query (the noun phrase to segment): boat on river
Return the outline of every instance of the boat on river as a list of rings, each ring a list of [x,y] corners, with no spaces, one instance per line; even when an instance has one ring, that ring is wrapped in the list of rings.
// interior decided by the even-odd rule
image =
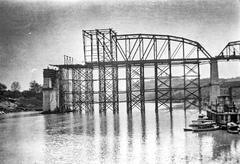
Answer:
[[[201,114],[200,113],[197,120],[192,120],[192,123],[188,126],[191,127],[197,127],[203,125],[204,126],[210,124],[215,124],[217,123],[213,121],[208,119],[205,115]]]
[[[210,123],[206,122],[206,123],[199,124],[198,126],[194,127],[193,127],[192,131],[195,132],[199,132],[210,131],[214,131],[219,129],[219,125],[218,127],[215,123]]]
[[[193,131],[193,129],[191,128],[184,128],[184,131]]]
[[[230,122],[228,123],[227,124],[227,132],[233,134],[239,134],[239,130],[240,130],[238,125],[236,123]]]
[[[210,120],[202,114],[199,114],[198,119],[196,120],[192,120],[192,123],[188,126],[191,128],[184,128],[184,131],[191,131],[196,132],[211,131],[218,130],[219,128],[220,127],[216,125],[216,122],[215,122],[211,120]]]

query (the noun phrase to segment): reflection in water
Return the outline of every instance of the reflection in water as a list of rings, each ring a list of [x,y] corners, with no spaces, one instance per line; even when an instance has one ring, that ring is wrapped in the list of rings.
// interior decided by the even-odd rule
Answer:
[[[211,147],[213,148],[212,153],[213,151],[212,159],[215,160],[226,160],[224,161],[232,160],[233,163],[239,163],[240,161],[240,155],[239,157],[240,151],[240,144],[239,135],[230,134],[222,132],[221,137],[219,137],[217,133],[212,133],[212,138],[215,143],[220,143],[216,146]],[[237,152],[235,153],[228,153],[232,151]],[[229,137],[230,135],[232,139],[230,140],[229,141]]]
[[[95,133],[95,129],[94,114],[92,113],[86,113],[86,134],[89,136],[94,137]]]
[[[95,126],[94,113],[86,113],[85,115],[85,119],[86,133],[85,133],[87,137],[87,139],[88,145],[87,143],[85,147],[86,153],[87,161],[90,161],[95,158],[94,157],[96,153],[95,148],[96,148],[95,141]]]
[[[146,125],[145,114],[143,115],[141,115],[141,120],[142,134],[142,142],[145,143],[146,139]]]
[[[230,134],[220,130],[219,131],[198,133],[184,132],[182,128],[190,123],[192,119],[197,119],[197,112],[190,110],[185,112],[182,110],[174,110],[171,118],[169,112],[159,110],[157,116],[150,103],[147,109],[144,118],[139,111],[135,111],[130,115],[126,116],[124,107],[121,108],[123,112],[115,115],[109,112],[100,115],[96,112],[92,114],[79,113],[53,114],[49,115],[31,114],[26,113],[22,114],[16,114],[16,116],[4,116],[0,121],[0,155],[1,163],[77,163],[173,163],[239,163],[240,145],[240,139],[239,135]]]
[[[146,125],[145,114],[142,114],[141,117],[141,121],[142,135],[142,141],[141,148],[142,152],[141,153],[141,159],[140,163],[144,163],[146,160],[146,142],[147,138],[146,133]]]
[[[170,119],[169,117],[170,125],[170,144],[171,142],[170,148],[170,152],[171,156],[170,154],[171,162],[172,163],[176,163],[175,158],[176,154],[175,153],[175,145],[174,140],[173,125],[173,115],[174,114],[170,113]]]
[[[120,149],[120,140],[119,142],[120,129],[119,114],[116,113],[113,117],[114,117],[114,137],[115,135],[114,139],[113,144],[114,142],[113,147],[113,157],[112,157],[114,161],[114,163],[119,163]]]
[[[156,126],[156,139],[158,143],[159,140],[159,135],[160,131],[159,126],[159,116],[157,112],[155,117],[156,123],[155,122]]]
[[[17,112],[15,117],[13,113],[4,115],[0,121],[0,164],[25,163],[35,163],[36,160],[39,163],[44,163],[44,151],[45,147],[44,142],[45,142],[44,121],[43,117],[35,112],[30,112],[27,114],[22,112],[18,113]]]
[[[108,150],[108,146],[107,131],[107,117],[106,113],[103,113],[99,115],[100,117],[100,135],[101,133],[100,142],[100,152],[101,162],[106,163],[106,159],[107,159],[109,153]]]
[[[132,139],[133,131],[133,125],[132,114],[130,113],[127,117],[128,119],[127,120],[128,134],[129,139]]]
[[[199,144],[198,142],[199,148],[199,160],[201,164],[203,163],[203,149],[202,151],[203,147],[202,149],[203,143],[202,139],[203,140],[201,133],[198,134],[200,134],[199,137]]]
[[[120,128],[119,118],[119,114],[116,114],[112,117],[114,117],[114,134],[115,136],[119,136]]]
[[[84,117],[82,113],[80,112],[75,112],[73,116],[74,124],[75,126],[73,128],[73,133],[78,135],[82,135],[84,132],[84,127],[85,123],[83,119],[84,119]]]
[[[102,136],[106,136],[107,134],[107,117],[106,113],[103,113],[99,115],[100,117],[100,133]]]
[[[173,137],[173,116],[174,115],[170,114],[170,121],[169,119],[170,123],[170,128],[171,140]]]
[[[132,160],[133,156],[133,139],[132,141],[133,135],[133,122],[132,113],[128,113],[130,114],[127,116],[127,126],[128,132],[127,130],[128,135],[127,146],[127,153],[128,151],[127,156],[127,160],[130,161]]]
[[[188,127],[187,120],[187,113],[185,109],[184,112],[184,127],[187,128]]]

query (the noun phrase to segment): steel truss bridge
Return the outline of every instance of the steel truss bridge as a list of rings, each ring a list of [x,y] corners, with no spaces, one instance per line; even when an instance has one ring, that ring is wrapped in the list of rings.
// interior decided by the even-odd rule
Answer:
[[[184,101],[184,110],[192,107],[201,108],[201,103],[200,68],[200,64],[209,63],[213,60],[219,60],[240,59],[240,41],[227,43],[227,45],[218,56],[212,57],[198,42],[188,39],[180,37],[167,35],[137,34],[131,34],[119,35],[111,29],[98,29],[94,30],[83,30],[83,34],[84,54],[85,64],[73,64],[71,57],[65,56],[65,61],[63,65],[53,65],[59,67],[60,95],[60,106],[61,110],[71,109],[89,112],[94,111],[94,103],[99,103],[99,112],[105,112],[112,109],[113,113],[119,113],[119,102],[121,102],[119,95],[123,94],[127,95],[125,101],[127,105],[127,113],[131,113],[131,111],[136,109],[141,111],[141,113],[145,113],[145,102],[150,101],[155,102],[156,112],[163,107],[171,112],[173,108],[173,101],[178,100]],[[119,85],[122,80],[126,86],[126,91],[119,90]],[[178,79],[182,80],[182,84],[177,86],[172,84],[174,79]],[[183,98],[179,98],[172,92],[178,91],[184,94]],[[145,87],[148,81],[154,82],[154,86],[150,88]],[[150,99],[145,98],[150,94],[155,96]],[[124,72],[122,77],[120,70]]]

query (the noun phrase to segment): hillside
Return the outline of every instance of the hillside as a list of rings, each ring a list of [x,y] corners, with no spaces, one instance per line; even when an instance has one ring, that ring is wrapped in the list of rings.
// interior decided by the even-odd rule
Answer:
[[[220,86],[221,90],[221,94],[229,94],[228,92],[228,88],[231,86],[240,86],[240,77],[235,77],[237,78],[225,79],[219,79]],[[184,82],[183,78],[174,78],[176,79],[172,79],[173,97],[175,99],[182,99],[184,96],[184,91],[182,90],[177,89],[179,88],[183,88],[184,84]],[[200,80],[201,90],[201,94],[203,99],[205,99],[209,97],[209,90],[210,80],[209,78],[205,78]],[[152,81],[148,81],[145,85],[145,90],[154,89],[155,84],[154,80],[150,80]],[[239,99],[240,99],[240,87],[238,88],[234,88],[233,91],[233,97]],[[151,100],[155,98],[155,93],[153,92],[149,93],[146,93],[146,99],[151,99]]]

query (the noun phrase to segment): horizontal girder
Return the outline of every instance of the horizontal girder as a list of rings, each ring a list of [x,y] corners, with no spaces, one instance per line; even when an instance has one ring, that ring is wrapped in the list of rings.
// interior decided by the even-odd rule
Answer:
[[[99,62],[87,63],[84,65],[77,64],[61,65],[52,65],[50,66],[55,66],[61,68],[92,68],[100,66],[98,65],[107,66],[113,66],[124,67],[129,64],[132,65],[138,65],[142,64],[147,65],[152,65],[155,63],[164,64],[168,64],[170,61],[173,65],[184,64],[195,64],[203,62],[210,61],[209,59],[205,58],[198,58],[200,59],[195,58],[193,59],[168,59],[150,60],[146,60],[128,61],[121,61],[103,62]]]

